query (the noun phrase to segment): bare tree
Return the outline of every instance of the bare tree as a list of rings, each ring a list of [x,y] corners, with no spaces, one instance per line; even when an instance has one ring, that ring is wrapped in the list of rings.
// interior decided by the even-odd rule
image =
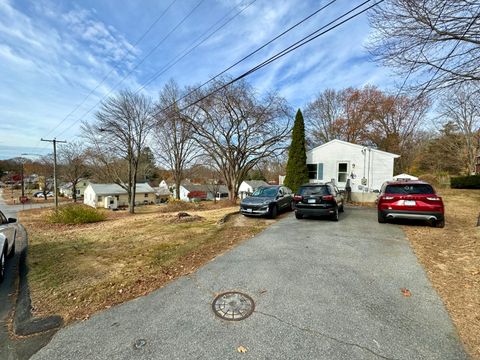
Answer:
[[[171,171],[175,182],[175,194],[177,199],[180,199],[180,187],[181,183],[185,178],[187,169],[195,165],[199,154],[199,149],[193,137],[194,133],[191,123],[185,120],[185,116],[193,109],[185,109],[183,114],[178,108],[186,103],[179,100],[182,96],[181,92],[176,83],[171,81],[164,86],[160,93],[159,100],[155,107],[155,130],[154,135],[157,151],[157,157],[162,165]],[[191,113],[190,116],[195,116]]]
[[[370,17],[371,24],[376,31],[370,45],[371,52],[377,60],[398,70],[398,72],[405,75],[413,69],[414,73],[424,80],[417,83],[417,87],[422,89],[428,86],[428,90],[445,88],[467,82],[474,82],[480,80],[480,5],[479,1],[461,0],[445,0],[441,1],[427,0],[390,0],[374,8]],[[435,74],[435,79],[428,81]]]
[[[49,154],[51,155],[46,155],[41,157],[36,161],[32,162],[28,170],[39,175],[39,183],[42,189],[41,189],[45,200],[47,200],[47,194],[54,189],[53,182],[53,154]]]
[[[59,152],[60,168],[60,174],[61,178],[70,183],[72,190],[72,197],[75,203],[77,200],[77,185],[80,180],[88,175],[88,169],[86,161],[86,157],[85,146],[79,141],[74,141],[66,144],[61,147]]]
[[[308,139],[312,145],[320,145],[335,139],[339,139],[343,136],[339,121],[343,114],[343,105],[341,92],[331,89],[327,89],[319,94],[317,96],[312,102],[308,104],[305,113],[306,126],[310,129]]]
[[[267,94],[262,100],[257,96],[252,88],[244,81],[237,82],[226,87],[222,87],[226,80],[222,80],[212,84],[210,89],[197,93],[195,97],[199,100],[195,107],[194,116],[187,116],[194,130],[197,143],[210,158],[222,175],[226,183],[229,193],[229,200],[236,201],[239,186],[249,171],[260,161],[286,150],[286,145],[285,141],[290,132],[291,112],[287,106],[285,100],[274,94]],[[211,94],[205,98],[205,93]],[[212,95],[213,89],[217,90]]]
[[[101,108],[96,114],[96,121],[92,124],[82,123],[82,134],[89,142],[92,148],[92,153],[96,162],[102,164],[105,172],[110,175],[111,180],[125,189],[128,195],[130,213],[134,213],[137,174],[142,152],[146,147],[148,136],[153,126],[152,103],[149,98],[141,94],[137,94],[124,90],[115,96],[111,97],[102,103]],[[126,181],[118,164],[126,163]]]
[[[440,116],[444,124],[453,124],[458,133],[463,139],[461,148],[455,149],[458,155],[464,160],[465,166],[465,172],[472,175],[475,171],[476,158],[480,149],[480,97],[479,92],[475,89],[464,85],[444,95],[439,103],[440,105]]]

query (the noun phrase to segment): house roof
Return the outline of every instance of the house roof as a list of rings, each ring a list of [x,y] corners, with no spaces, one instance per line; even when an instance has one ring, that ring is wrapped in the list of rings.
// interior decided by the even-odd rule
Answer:
[[[127,191],[119,185],[114,183],[108,184],[95,184],[91,183],[88,185],[92,188],[96,195],[118,195],[127,193]],[[136,193],[155,193],[154,189],[146,183],[140,183],[136,185]]]
[[[266,186],[270,185],[266,182],[262,180],[244,180],[244,182],[248,185],[253,188],[257,188],[261,186]]]
[[[366,146],[355,144],[340,140],[336,139],[335,139],[323,144],[318,146],[308,151],[307,152],[307,153],[312,152],[321,148],[324,147],[328,146],[334,143],[337,143],[350,146],[355,147],[360,150],[367,148]],[[371,147],[371,151],[381,153],[390,156],[394,158],[398,158],[401,156],[400,155],[372,148]]]
[[[186,190],[190,192],[194,191],[205,192],[212,192],[213,188],[214,188],[213,185],[205,185],[185,184],[180,185],[186,189]],[[219,186],[218,187],[218,192],[223,193],[228,193],[228,189],[225,185],[221,185]]]
[[[171,195],[171,194],[168,188],[164,186],[158,186],[160,187],[155,187],[153,188],[157,196],[167,196]]]

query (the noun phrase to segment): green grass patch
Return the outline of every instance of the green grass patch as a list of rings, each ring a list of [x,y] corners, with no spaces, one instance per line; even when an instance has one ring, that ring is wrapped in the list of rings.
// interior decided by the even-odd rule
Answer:
[[[60,224],[80,224],[93,223],[103,221],[106,219],[106,215],[98,210],[85,205],[75,204],[71,204],[62,206],[48,215],[46,220],[51,223]]]

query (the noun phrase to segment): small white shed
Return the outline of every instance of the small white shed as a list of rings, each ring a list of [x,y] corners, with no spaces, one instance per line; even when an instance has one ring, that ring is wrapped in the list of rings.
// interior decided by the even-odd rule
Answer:
[[[379,190],[384,182],[392,179],[394,167],[394,159],[399,158],[399,155],[339,140],[333,140],[307,152],[307,163],[310,182],[320,182],[333,181],[339,189],[345,189],[348,179],[350,184],[352,195],[355,193],[364,193]]]
[[[241,200],[250,195],[258,188],[262,186],[268,186],[269,184],[262,180],[244,180],[240,185],[238,193],[238,197],[239,196]]]

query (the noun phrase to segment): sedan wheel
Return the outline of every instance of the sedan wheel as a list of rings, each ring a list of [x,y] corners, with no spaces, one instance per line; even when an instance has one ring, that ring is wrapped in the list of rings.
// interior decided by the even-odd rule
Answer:
[[[277,211],[277,206],[273,205],[270,209],[269,216],[271,219],[275,219],[277,217],[278,209]]]

